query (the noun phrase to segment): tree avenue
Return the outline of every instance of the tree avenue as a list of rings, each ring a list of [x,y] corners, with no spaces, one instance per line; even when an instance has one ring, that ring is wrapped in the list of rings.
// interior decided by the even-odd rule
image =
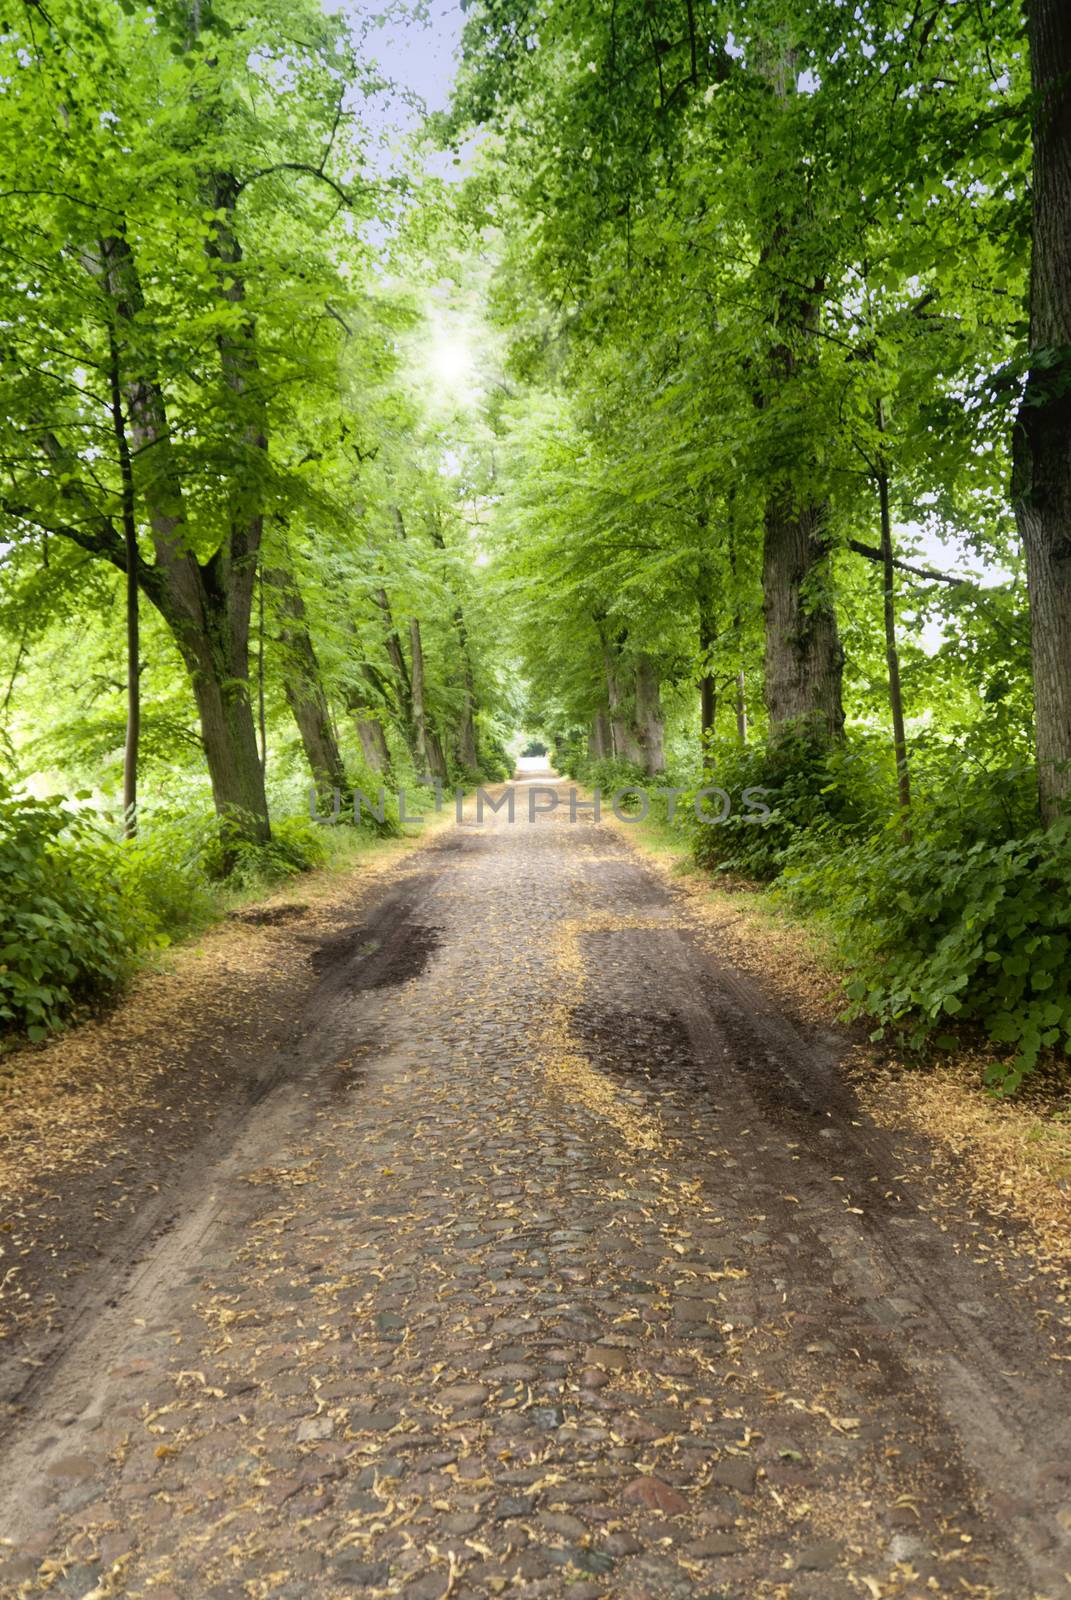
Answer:
[[[79,1000],[114,982],[146,946],[194,924],[219,884],[303,868],[339,845],[309,814],[355,792],[504,778],[528,738],[547,740],[555,767],[593,785],[766,793],[713,826],[686,802],[674,820],[703,866],[774,886],[783,913],[820,919],[848,971],[849,1004],[908,1046],[953,1045],[963,1024],[987,1037],[992,1083],[1007,1089],[1071,1041],[1068,799],[1071,783],[1071,18],[1059,0],[860,0],[471,0],[450,110],[426,116],[400,162],[378,120],[393,90],[375,61],[380,18],[310,0],[15,1],[4,32],[0,533],[0,857],[8,943],[0,952],[0,1024],[39,1037]],[[68,929],[38,940],[46,900]]]

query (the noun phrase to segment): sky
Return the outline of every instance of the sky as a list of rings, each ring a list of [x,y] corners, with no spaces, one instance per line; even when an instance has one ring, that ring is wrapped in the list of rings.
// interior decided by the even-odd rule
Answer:
[[[428,23],[424,24],[408,19],[388,24],[374,34],[376,55],[387,74],[401,82],[421,97],[429,111],[446,110],[456,69],[455,54],[464,20],[461,6],[448,0],[435,0],[429,9]]]
[[[407,97],[417,96],[427,112],[447,110],[456,69],[455,56],[464,22],[462,7],[453,0],[431,0],[423,20],[404,15],[405,6],[373,5],[364,0],[326,0],[327,8],[342,10],[359,28],[376,16],[383,16],[383,25],[371,27],[365,47],[387,78],[403,92],[380,95],[371,102],[362,102],[362,120],[389,143],[396,143],[419,128],[420,112]],[[429,163],[434,171],[442,164],[442,176],[450,176],[451,157],[439,155]]]

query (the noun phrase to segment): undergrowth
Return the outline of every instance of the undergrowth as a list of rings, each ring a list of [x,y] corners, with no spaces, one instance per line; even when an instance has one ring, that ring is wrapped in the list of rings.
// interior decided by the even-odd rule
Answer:
[[[34,798],[0,778],[0,1044],[42,1039],[73,1010],[98,1005],[113,994],[147,954],[207,926],[234,898],[256,894],[290,877],[357,852],[339,847],[339,838],[367,843],[385,830],[378,826],[326,828],[305,815],[285,815],[273,823],[271,841],[254,846],[208,811],[143,816],[135,839],[123,840],[111,818],[88,807],[88,793],[76,794],[71,800]]]

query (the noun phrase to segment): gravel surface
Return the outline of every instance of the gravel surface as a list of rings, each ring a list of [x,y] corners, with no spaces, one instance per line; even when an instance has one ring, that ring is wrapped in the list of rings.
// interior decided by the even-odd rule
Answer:
[[[419,1600],[492,1595],[627,1600],[837,1600],[851,1596],[1065,1596],[1071,1567],[1070,1377],[1040,1330],[1042,1286],[996,1270],[966,1232],[930,1214],[918,1147],[867,1121],[838,1069],[836,1037],[790,1018],[756,983],[702,947],[686,905],[608,829],[556,815],[528,825],[520,785],[518,821],[463,822],[391,883],[364,920],[315,946],[290,1071],[275,1074],[129,1271],[112,1262],[14,1415],[0,1472],[0,1594],[215,1600],[391,1594]]]

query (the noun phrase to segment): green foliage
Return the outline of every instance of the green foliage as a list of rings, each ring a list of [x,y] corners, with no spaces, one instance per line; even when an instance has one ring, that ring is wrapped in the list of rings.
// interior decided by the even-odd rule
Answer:
[[[883,812],[889,771],[879,758],[874,741],[859,737],[832,749],[799,735],[785,734],[775,742],[742,746],[729,740],[716,742],[711,751],[709,775],[702,782],[726,791],[732,807],[725,821],[708,825],[697,821],[691,799],[701,785],[694,783],[679,804],[682,821],[692,838],[695,857],[699,865],[764,881],[775,878],[802,838],[848,836]],[[717,798],[713,796],[709,810],[717,815]]]
[[[557,732],[553,737],[549,760],[554,769],[568,776],[579,779],[586,770],[587,757],[585,736],[582,730],[574,728]]]
[[[252,843],[238,822],[229,818],[220,819],[212,829],[202,857],[203,868],[211,881],[225,881],[234,888],[249,889],[269,886],[286,878],[326,863],[329,853],[323,834],[323,825],[306,816],[296,815],[277,820],[273,827],[271,840],[262,844]]]
[[[598,788],[605,803],[609,803],[617,791],[629,791],[628,795],[622,794],[622,809],[634,809],[639,803],[636,789],[649,790],[652,786],[652,780],[644,774],[639,767],[627,761],[610,757],[585,759],[579,764],[576,776],[590,789]]]
[[[16,792],[0,781],[0,1031],[22,1030],[33,1040],[42,1039],[72,1005],[94,1002],[106,994],[128,973],[138,952],[155,937],[140,897],[130,895],[115,878],[115,848],[90,819],[57,800],[38,800]]]
[[[124,841],[94,812],[57,799],[37,800],[0,782],[0,1036],[42,1039],[73,1008],[97,1005],[109,999],[146,953],[198,930],[219,913],[219,889],[249,893],[326,863],[329,851],[324,829],[301,815],[277,821],[270,844],[253,848],[240,830],[220,823],[209,813],[147,819],[137,839]]]
[[[1071,820],[1015,838],[963,838],[956,806],[915,810],[910,840],[894,825],[850,849],[812,847],[812,859],[785,872],[783,892],[799,908],[824,911],[854,972],[847,990],[855,1013],[878,1019],[880,1033],[891,1028],[915,1048],[930,1040],[953,1044],[938,1031],[950,1021],[978,1023],[991,1041],[1014,1052],[1010,1061],[992,1066],[988,1080],[1004,1092],[1014,1091],[1045,1049],[1071,1050],[1071,943],[1066,910],[1071,894]]]
[[[476,0],[468,10],[454,122],[492,129],[472,198],[491,208],[506,238],[491,297],[522,393],[503,413],[507,467],[495,514],[496,579],[536,704],[547,709],[559,769],[607,792],[638,780],[635,768],[588,760],[588,729],[604,738],[613,707],[617,750],[630,749],[631,669],[641,651],[657,668],[677,816],[703,866],[777,885],[836,925],[860,1007],[926,1036],[942,1015],[966,1016],[1018,1051],[1010,1082],[1062,1036],[1055,995],[1068,893],[1061,846],[1036,834],[1029,645],[1018,545],[1007,497],[1011,421],[1022,379],[1029,242],[1029,75],[1019,7],[1008,0],[958,16],[828,0],[717,0],[703,11],[669,0],[654,14],[638,0],[603,10],[575,0]],[[788,658],[807,689],[806,621],[785,618],[767,584],[769,510],[815,506],[829,553],[799,590],[803,619],[820,591],[835,603],[849,732],[833,749],[767,726],[765,666]],[[913,790],[912,843],[904,843],[893,756],[879,536],[878,480],[883,479],[898,566],[892,592]],[[692,803],[704,783],[727,791],[730,814],[715,826],[698,821]],[[699,749],[700,678],[714,731]]]
[[[508,781],[513,775],[514,763],[499,732],[485,723],[481,723],[479,734],[479,749],[481,769],[475,780],[494,783]]]
[[[10,334],[0,374],[0,740],[16,771],[91,793],[95,813],[0,791],[4,1023],[38,1030],[117,983],[141,951],[204,923],[224,886],[250,893],[345,851],[353,831],[307,818],[309,771],[321,794],[388,791],[382,835],[399,831],[394,791],[426,810],[417,780],[431,761],[447,786],[508,779],[514,723],[546,733],[556,768],[594,788],[679,787],[675,816],[705,867],[781,885],[794,902],[828,917],[857,971],[852,1003],[919,1039],[956,1014],[1017,1050],[1009,1083],[1065,1035],[1059,918],[1067,897],[1065,842],[1034,830],[1029,632],[1007,490],[1010,423],[1025,374],[1030,83],[1018,1],[923,10],[821,0],[644,1],[471,0],[454,112],[435,121],[441,136],[485,129],[470,179],[455,189],[410,172],[402,185],[367,181],[361,96],[380,92],[349,12],[308,0],[220,0],[198,11],[58,0],[15,8],[0,41],[0,150],[33,179],[8,194],[0,314]],[[836,608],[849,735],[834,749],[768,726],[766,663],[791,656],[806,689],[808,619],[818,598]],[[126,517],[141,561],[139,838],[119,845],[126,705],[122,647]],[[914,798],[909,845],[895,810],[877,480],[885,481],[898,558],[893,594]],[[813,509],[817,552],[788,620],[768,591],[769,512]],[[209,815],[229,764],[198,728],[197,698],[215,670],[233,728],[244,825]],[[692,808],[704,784],[729,794],[726,820],[706,826]]]
[[[151,929],[154,943],[165,943],[190,935],[206,925],[215,913],[216,904],[206,867],[206,842],[214,839],[215,819],[207,812],[173,819],[157,816],[145,819],[137,838],[118,844],[113,834],[106,839],[112,870],[125,901],[140,906],[145,925]]]

